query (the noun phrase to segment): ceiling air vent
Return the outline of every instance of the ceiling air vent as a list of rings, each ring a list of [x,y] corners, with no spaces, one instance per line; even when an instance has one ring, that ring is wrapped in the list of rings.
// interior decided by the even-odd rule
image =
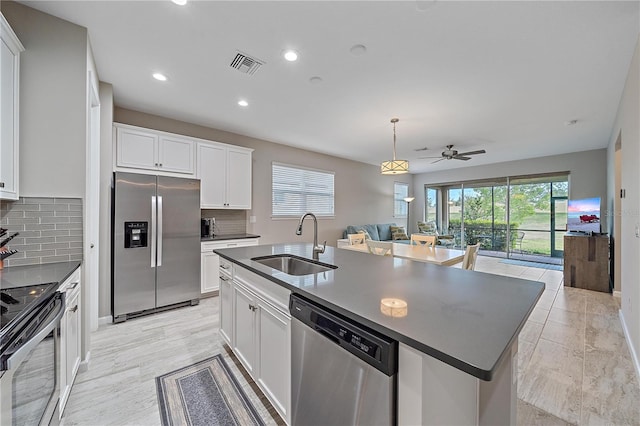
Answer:
[[[238,51],[230,66],[234,68],[243,73],[251,75],[255,73],[265,62],[255,58],[243,53]]]

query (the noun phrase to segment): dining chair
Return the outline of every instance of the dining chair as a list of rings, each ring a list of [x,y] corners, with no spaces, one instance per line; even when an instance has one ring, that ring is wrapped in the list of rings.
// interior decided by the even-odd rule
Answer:
[[[388,242],[369,240],[364,241],[367,245],[368,250],[371,254],[385,256],[393,256],[393,243]]]
[[[362,244],[366,243],[365,242],[365,235],[360,233],[356,233],[358,234],[347,234],[349,245]]]
[[[435,235],[413,234],[412,233],[410,244],[413,245],[432,247],[436,246],[437,236]]]
[[[481,243],[478,243],[474,245],[468,245],[465,252],[462,264],[462,269],[470,270],[474,270],[479,249]]]

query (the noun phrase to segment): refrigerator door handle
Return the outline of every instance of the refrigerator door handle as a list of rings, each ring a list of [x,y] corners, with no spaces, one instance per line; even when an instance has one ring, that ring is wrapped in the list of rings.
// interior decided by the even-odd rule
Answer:
[[[156,196],[152,196],[151,199],[151,258],[151,268],[156,268],[156,242],[157,238],[156,233],[156,210],[157,212],[156,205]]]
[[[162,234],[163,230],[163,196],[158,196],[158,209],[157,217],[158,215],[157,238],[157,245],[158,249],[157,262],[157,266],[162,266],[163,251],[162,244],[163,238]]]

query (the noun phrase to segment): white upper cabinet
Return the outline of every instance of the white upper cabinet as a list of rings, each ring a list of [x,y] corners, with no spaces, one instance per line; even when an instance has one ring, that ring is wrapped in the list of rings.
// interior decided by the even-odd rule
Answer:
[[[201,181],[201,208],[214,209],[251,209],[252,171],[252,150],[223,144],[198,143],[198,171],[197,176]]]
[[[117,124],[113,126],[116,128],[116,151],[115,155],[116,161],[116,169],[135,169],[150,170],[162,174],[178,174],[195,175],[195,142],[191,139],[152,130]]]
[[[1,95],[0,114],[0,199],[17,200],[19,196],[19,86],[19,55],[24,48],[3,16],[0,14],[1,37],[0,50],[0,91]]]

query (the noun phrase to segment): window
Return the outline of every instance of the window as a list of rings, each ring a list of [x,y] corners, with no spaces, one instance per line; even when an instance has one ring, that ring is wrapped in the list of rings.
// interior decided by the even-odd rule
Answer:
[[[438,201],[438,190],[434,188],[426,188],[425,193],[425,222],[431,222],[438,223],[438,208],[439,210]]]
[[[408,197],[408,192],[409,186],[407,183],[395,182],[394,185],[394,217],[399,218],[407,218],[407,203],[403,198]]]
[[[334,217],[334,172],[329,172],[276,163],[272,163],[272,217],[296,217],[310,211],[319,217]]]

